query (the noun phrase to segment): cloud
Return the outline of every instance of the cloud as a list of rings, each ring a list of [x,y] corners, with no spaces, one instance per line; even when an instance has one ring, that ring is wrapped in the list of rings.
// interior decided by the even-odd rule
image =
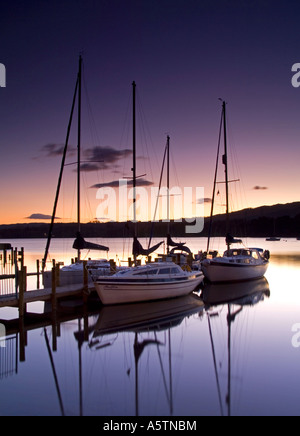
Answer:
[[[82,172],[93,172],[93,171],[110,169],[119,167],[118,162],[123,159],[127,157],[132,155],[132,150],[127,149],[119,150],[115,149],[111,147],[104,147],[96,146],[82,151],[82,162],[80,166]],[[50,158],[64,155],[63,154],[64,148],[64,144],[49,143],[41,147],[39,156],[38,156],[33,159]],[[76,155],[76,148],[68,144],[68,156],[72,156]],[[144,157],[138,157],[138,159],[142,159]],[[78,171],[75,168],[74,171]]]
[[[118,188],[119,186],[119,180],[115,180],[110,182],[105,183],[101,183],[97,184],[91,186],[91,188],[102,188],[107,187]],[[154,183],[143,178],[138,178],[136,181],[136,186],[150,186]],[[131,180],[127,180],[127,186],[129,186],[129,187],[133,185],[133,180],[129,179]]]
[[[87,149],[84,153],[84,157],[89,162],[84,162],[81,166],[81,171],[95,171],[101,169],[110,169],[117,166],[116,164],[121,160],[127,157],[132,155],[132,150],[127,149],[119,150],[115,149],[111,147],[103,147],[98,146],[91,148]]]
[[[64,149],[65,145],[64,144],[48,143],[50,144],[43,145],[40,149],[40,156],[35,157],[34,159],[53,157],[62,156],[63,154]],[[76,148],[72,146],[68,145],[68,155],[74,155],[76,150]]]
[[[257,185],[252,188],[254,190],[267,190],[268,188],[269,187],[259,186]]]
[[[49,220],[53,217],[51,215],[47,215],[39,213],[34,213],[29,216],[25,218],[27,219],[31,219],[35,220],[38,219],[45,220]],[[58,217],[56,217],[56,219],[61,219]]]

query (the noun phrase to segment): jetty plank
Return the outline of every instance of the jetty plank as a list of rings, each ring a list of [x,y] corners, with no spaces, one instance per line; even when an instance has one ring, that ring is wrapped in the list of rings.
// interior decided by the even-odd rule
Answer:
[[[52,288],[43,288],[41,289],[33,290],[29,290],[24,293],[24,303],[27,303],[39,301],[46,301],[51,300],[52,294]],[[80,295],[84,292],[84,284],[79,284],[77,285],[72,285],[60,286],[56,287],[56,298],[60,298],[69,297]],[[11,307],[18,307],[19,303],[19,298],[14,294],[7,295],[0,296],[0,307],[10,306]],[[93,284],[88,284],[88,292],[94,289]]]

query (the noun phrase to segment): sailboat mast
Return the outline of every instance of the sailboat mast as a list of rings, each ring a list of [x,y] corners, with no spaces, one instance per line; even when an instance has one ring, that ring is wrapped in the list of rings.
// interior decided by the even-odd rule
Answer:
[[[66,138],[65,143],[61,165],[58,182],[55,198],[52,215],[51,221],[49,229],[47,241],[44,256],[42,263],[42,271],[44,271],[46,264],[47,259],[50,245],[55,218],[59,195],[62,181],[63,173],[69,140],[70,133],[74,110],[75,106],[76,98],[78,87],[78,77],[77,77],[75,89],[73,98],[71,111],[68,125]]]
[[[224,142],[224,148],[223,163],[225,166],[225,176],[226,196],[226,235],[228,234],[229,230],[229,198],[228,169],[227,148],[227,140],[226,119],[226,103],[227,102],[223,101],[223,122]],[[227,244],[227,247],[229,251],[230,245],[231,244]]]
[[[169,236],[170,232],[170,187],[170,171],[169,167],[170,155],[170,138],[168,134],[167,139],[167,224],[168,222],[167,227],[168,225],[167,233]],[[169,244],[167,244],[167,254],[169,254]]]
[[[137,230],[136,209],[136,100],[136,84],[134,80],[132,84],[133,106],[133,130],[132,134],[133,146],[133,165],[132,169],[133,175],[133,212],[134,232],[134,238],[137,238]],[[134,254],[134,262],[136,265],[136,254]]]
[[[80,213],[80,173],[81,151],[81,76],[82,62],[82,58],[80,54],[79,60],[78,83],[78,132],[77,155],[77,216],[78,232],[80,233],[81,228],[80,221],[81,220]],[[80,261],[80,248],[78,248],[77,253],[78,261]]]

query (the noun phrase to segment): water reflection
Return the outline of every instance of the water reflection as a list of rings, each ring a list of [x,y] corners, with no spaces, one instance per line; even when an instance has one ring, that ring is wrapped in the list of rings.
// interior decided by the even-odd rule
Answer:
[[[221,415],[224,416],[226,406],[228,416],[231,416],[231,382],[232,374],[231,370],[232,348],[232,325],[246,306],[253,306],[263,301],[265,297],[270,297],[270,291],[268,282],[265,277],[256,280],[242,283],[206,284],[202,292],[202,296],[205,306],[207,316],[212,353],[218,396],[220,411]],[[226,315],[227,335],[227,391],[225,397],[225,406],[222,395],[220,382],[219,369],[217,364],[216,351],[212,324],[211,320],[219,315],[223,306],[227,309]],[[222,321],[225,321],[224,316]]]
[[[16,373],[17,380],[7,384],[8,389],[3,391],[6,401],[13,401],[11,392],[15,392],[17,386],[25,386],[28,379],[34,387],[34,391],[26,390],[26,407],[21,402],[14,414],[34,414],[71,415],[156,415],[188,415],[217,414],[231,414],[232,386],[232,357],[239,350],[231,346],[236,334],[241,332],[232,329],[244,309],[262,302],[271,294],[266,278],[241,284],[221,285],[206,285],[200,296],[192,294],[181,298],[156,302],[104,307],[94,301],[84,308],[80,301],[70,300],[61,303],[56,313],[49,312],[28,314],[22,322],[18,319],[5,322],[7,339],[17,334],[15,357],[22,363],[22,375]],[[219,350],[226,345],[227,351],[227,365],[220,365]],[[222,338],[217,338],[216,319],[222,323]],[[47,391],[47,400],[35,404],[35,395],[44,398]],[[0,348],[1,362],[5,361],[5,348]],[[223,384],[225,368],[227,371],[227,386]],[[8,409],[2,406],[2,414],[11,414]],[[215,386],[217,386],[217,407],[215,399]]]
[[[202,300],[196,295],[192,294],[187,296],[170,300],[164,300],[145,303],[140,303],[111,306],[103,306],[100,311],[98,319],[94,325],[89,330],[89,337],[88,342],[90,350],[102,350],[107,347],[113,347],[118,333],[130,332],[134,334],[130,337],[134,340],[131,348],[134,358],[135,384],[135,415],[139,417],[139,362],[146,348],[150,346],[155,346],[159,360],[165,394],[169,408],[170,415],[173,415],[173,395],[171,339],[171,329],[181,324],[185,318],[195,314],[200,315],[203,311],[204,305]],[[166,373],[166,369],[163,364],[161,349],[163,347],[168,347],[168,377]],[[84,340],[84,332],[78,330],[74,335],[80,345]],[[157,334],[161,332],[167,332],[167,338],[161,339]],[[142,334],[146,332],[148,334],[146,340]],[[129,367],[127,374],[132,370]]]

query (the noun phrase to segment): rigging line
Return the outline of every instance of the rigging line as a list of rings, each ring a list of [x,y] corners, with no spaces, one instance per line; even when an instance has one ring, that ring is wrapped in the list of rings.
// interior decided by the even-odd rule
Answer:
[[[167,151],[168,146],[168,142],[165,147],[164,153],[163,160],[160,177],[159,186],[156,202],[156,203],[153,220],[152,221],[151,231],[148,245],[148,249],[150,249],[150,247],[153,235],[154,224],[156,217],[157,210],[159,201],[159,197],[161,186],[164,168]]]
[[[147,121],[141,100],[139,92],[139,90],[137,90],[137,98],[138,108],[141,118],[142,122],[142,126],[148,154],[149,157],[148,146],[146,139],[148,134],[150,144],[153,151],[154,157],[156,161],[156,167],[158,167],[158,158],[154,147],[150,129],[148,125]],[[150,169],[151,175],[153,174],[151,164],[151,160],[150,162]]]
[[[168,403],[171,404],[171,401],[170,394],[168,391],[167,382],[162,360],[161,353],[159,347],[162,343],[158,341],[156,332],[154,332],[155,338],[155,339],[157,342],[156,347],[157,345],[157,349],[159,360],[162,373],[163,381],[164,386]]]
[[[218,139],[217,156],[216,163],[214,180],[213,185],[213,189],[211,207],[210,219],[209,224],[209,228],[207,246],[207,253],[209,253],[209,246],[211,237],[212,225],[212,221],[214,209],[215,194],[216,188],[216,184],[218,171],[219,159],[220,148],[221,140],[221,134],[223,122],[223,111],[222,111],[220,123]]]
[[[82,79],[84,87],[85,96],[86,98],[85,103],[86,101],[88,120],[89,120],[91,137],[93,144],[100,144],[100,139],[97,128],[97,124],[96,124],[89,95],[86,81],[84,75],[82,75]]]
[[[54,204],[51,221],[48,234],[48,237],[45,250],[44,257],[42,261],[42,271],[44,271],[49,250],[52,234],[54,223],[56,212],[59,196],[62,179],[65,161],[69,139],[74,110],[75,106],[77,92],[79,85],[79,74],[78,74],[76,82],[74,94],[72,103],[71,112],[68,125],[65,143],[61,165],[56,193]]]
[[[174,173],[175,179],[177,186],[181,186],[180,185],[177,169],[175,161],[173,152],[171,150],[171,157],[172,167],[172,171],[170,172]],[[173,147],[172,148],[173,150]]]
[[[130,117],[132,110],[132,94],[130,94],[128,98],[127,107],[124,118],[122,131],[119,145],[119,149],[123,148],[122,144],[124,144],[126,148],[130,148],[131,150],[132,145],[129,146],[129,140],[131,129]],[[123,178],[125,175],[125,170],[126,160],[124,157],[123,164]]]
[[[145,156],[142,156],[144,166],[144,170],[145,174],[147,172],[146,165],[146,161],[148,161],[149,165],[150,176],[153,180],[153,171],[152,169],[150,156],[145,125],[146,124],[144,112],[143,113],[141,102],[139,98],[137,98],[137,109],[139,120],[137,124],[138,131],[140,136],[140,144],[142,148],[142,151]],[[148,134],[151,140],[150,133],[149,131]],[[151,141],[150,141],[152,145],[153,149],[153,145]]]

